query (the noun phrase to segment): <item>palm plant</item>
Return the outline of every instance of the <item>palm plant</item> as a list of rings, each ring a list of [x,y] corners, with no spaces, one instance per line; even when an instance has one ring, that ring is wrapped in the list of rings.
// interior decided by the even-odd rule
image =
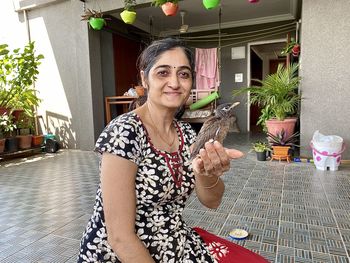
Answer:
[[[250,91],[250,103],[258,105],[264,108],[268,107],[271,116],[270,116],[282,121],[291,114],[295,114],[301,97],[297,92],[297,88],[301,79],[297,74],[299,64],[293,64],[288,67],[279,64],[276,73],[268,75],[264,80],[253,80],[261,84],[261,86],[253,86],[242,89],[233,93],[235,95]]]

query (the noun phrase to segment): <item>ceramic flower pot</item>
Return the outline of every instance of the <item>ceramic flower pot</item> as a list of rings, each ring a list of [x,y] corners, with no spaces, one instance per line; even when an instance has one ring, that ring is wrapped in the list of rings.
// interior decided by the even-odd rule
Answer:
[[[5,145],[6,139],[0,139],[0,153],[3,153],[5,149]]]
[[[105,24],[105,20],[102,18],[98,18],[92,17],[89,19],[89,23],[91,27],[95,30],[101,30]]]
[[[203,4],[205,8],[209,10],[212,9],[216,8],[219,5],[220,1],[221,0],[203,0]]]
[[[11,137],[6,139],[5,148],[7,152],[14,152],[18,151],[18,138],[16,137]]]
[[[124,10],[124,11],[120,13],[120,15],[124,23],[129,24],[133,24],[135,22],[136,18],[136,12],[132,11]]]
[[[175,16],[178,10],[178,4],[175,4],[171,2],[166,2],[166,3],[161,6],[161,7],[163,11],[166,16]]]
[[[31,148],[32,144],[32,135],[19,135],[18,137],[17,135],[18,141],[18,148],[21,149],[27,149]]]
[[[32,146],[35,147],[40,147],[44,142],[44,137],[45,139],[44,135],[33,135],[32,140]]]

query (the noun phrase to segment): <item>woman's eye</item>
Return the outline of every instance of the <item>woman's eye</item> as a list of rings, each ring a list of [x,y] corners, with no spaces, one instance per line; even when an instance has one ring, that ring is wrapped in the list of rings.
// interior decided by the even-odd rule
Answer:
[[[185,79],[189,79],[191,76],[192,75],[188,72],[179,72],[179,74],[180,78]]]
[[[169,72],[168,74],[168,71],[162,70],[163,71],[159,71],[158,70],[157,75],[161,77],[165,77],[168,76]]]

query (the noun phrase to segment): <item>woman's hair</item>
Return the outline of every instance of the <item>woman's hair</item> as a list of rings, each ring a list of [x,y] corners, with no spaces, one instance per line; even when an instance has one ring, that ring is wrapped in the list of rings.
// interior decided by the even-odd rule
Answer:
[[[184,44],[181,40],[172,38],[167,38],[159,40],[153,41],[147,48],[143,50],[138,59],[138,68],[140,72],[143,71],[146,78],[148,78],[149,73],[151,68],[158,60],[160,55],[165,52],[177,48],[181,48],[184,52],[189,62],[191,68],[192,78],[194,81],[194,69],[195,65],[193,52]]]

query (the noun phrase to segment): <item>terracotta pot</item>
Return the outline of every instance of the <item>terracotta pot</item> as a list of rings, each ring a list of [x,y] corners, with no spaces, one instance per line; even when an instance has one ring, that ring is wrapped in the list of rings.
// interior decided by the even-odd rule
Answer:
[[[161,7],[163,11],[166,16],[175,16],[178,10],[178,4],[175,4],[171,2],[166,2],[166,3],[161,6]]]
[[[32,144],[32,137],[34,136],[30,135],[19,135],[18,137],[17,135],[18,141],[18,148],[21,149],[27,149],[31,148]]]
[[[136,12],[132,11],[124,10],[124,11],[120,13],[120,15],[124,23],[129,24],[133,24],[135,22],[136,18]]]
[[[266,121],[266,125],[269,133],[275,135],[278,133],[279,133],[284,129],[286,133],[286,136],[289,136],[293,134],[294,132],[295,127],[297,119],[298,118],[287,118],[285,119],[286,120],[280,121],[276,119],[271,119]]]
[[[273,150],[273,155],[282,156],[289,156],[289,152],[290,146],[272,146]]]
[[[6,139],[0,139],[0,153],[3,153],[5,149],[5,145]]]
[[[44,135],[33,135],[32,138],[32,146],[35,147],[40,147],[44,142]]]
[[[14,122],[16,122],[20,119],[20,115],[25,111],[22,109],[17,109],[13,111],[12,114],[13,118],[14,117],[13,121],[14,119]]]

